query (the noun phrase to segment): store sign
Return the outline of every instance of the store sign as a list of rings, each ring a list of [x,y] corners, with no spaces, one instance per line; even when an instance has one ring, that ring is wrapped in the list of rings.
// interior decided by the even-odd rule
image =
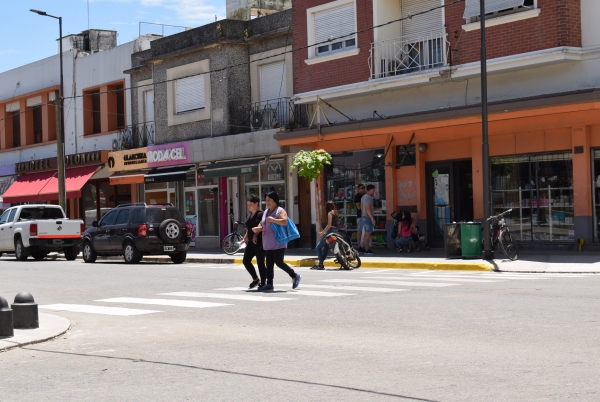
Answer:
[[[107,162],[108,158],[108,151],[93,151],[91,152],[87,152],[69,155],[65,156],[65,167],[68,168],[102,164]],[[26,173],[40,172],[57,169],[57,157],[49,158],[28,161],[15,164],[15,173],[19,174]]]
[[[149,146],[147,149],[147,157],[148,167],[154,168],[155,167],[159,167],[179,165],[189,163],[190,159],[189,146],[189,142],[181,142],[179,143],[173,143],[155,146]]]
[[[284,179],[283,168],[283,163],[277,162],[271,162],[268,164],[267,173],[267,180],[270,181],[280,181]]]
[[[110,152],[108,155],[108,164],[110,172],[114,172],[143,169],[148,168],[147,155],[147,148],[137,148],[137,149],[118,151]]]

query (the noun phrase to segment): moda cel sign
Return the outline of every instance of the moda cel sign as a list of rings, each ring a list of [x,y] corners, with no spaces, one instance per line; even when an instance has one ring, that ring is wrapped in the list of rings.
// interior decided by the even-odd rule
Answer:
[[[173,143],[155,146],[151,146],[147,148],[147,157],[148,167],[152,168],[159,167],[180,165],[182,164],[189,163],[190,159],[189,150],[189,142],[181,142],[179,143]]]

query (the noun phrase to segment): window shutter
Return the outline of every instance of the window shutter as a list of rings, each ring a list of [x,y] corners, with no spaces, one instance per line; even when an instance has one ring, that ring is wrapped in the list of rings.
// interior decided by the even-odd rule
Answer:
[[[485,7],[485,14],[489,13],[502,10],[524,5],[524,0],[486,0]],[[463,17],[465,19],[478,16],[480,15],[480,0],[466,0],[465,11]]]
[[[200,74],[195,76],[179,79],[176,80],[176,86],[175,90],[176,98],[176,113],[180,113],[188,111],[200,109],[205,107],[205,95],[204,74]]]
[[[355,12],[354,3],[314,13],[315,43],[319,43],[330,39],[352,34],[355,30]],[[355,36],[351,35],[337,41],[352,39]]]
[[[144,92],[144,116],[145,122],[150,122],[154,121],[154,95],[153,90],[149,90]]]
[[[438,34],[442,32],[444,28],[443,23],[442,8],[439,8],[434,11],[428,12],[402,21],[402,29],[404,37],[414,37],[418,36],[423,37],[430,36],[435,33]],[[441,6],[440,0],[402,0],[402,18],[407,18],[411,15]]]
[[[272,100],[284,97],[287,97],[286,76],[285,61],[280,61],[282,62],[271,63],[260,66],[260,91],[259,96],[261,102]]]

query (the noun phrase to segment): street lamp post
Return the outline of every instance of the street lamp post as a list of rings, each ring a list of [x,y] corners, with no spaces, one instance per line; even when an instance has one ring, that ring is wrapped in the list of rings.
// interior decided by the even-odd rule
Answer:
[[[490,226],[486,220],[491,214],[490,191],[490,163],[489,154],[488,131],[488,107],[487,84],[486,40],[485,29],[485,0],[480,0],[480,20],[481,42],[481,92],[482,114],[482,136],[483,192],[484,236],[484,259],[489,260],[494,257],[492,246],[490,243]]]
[[[40,10],[30,9],[30,11],[42,16],[45,16],[58,19],[59,23],[59,44],[60,76],[60,97],[58,98],[60,111],[60,127],[57,131],[57,159],[58,181],[58,194],[59,204],[65,212],[67,211],[66,204],[65,164],[65,154],[64,115],[64,98],[63,67],[62,34],[62,17],[54,16]]]

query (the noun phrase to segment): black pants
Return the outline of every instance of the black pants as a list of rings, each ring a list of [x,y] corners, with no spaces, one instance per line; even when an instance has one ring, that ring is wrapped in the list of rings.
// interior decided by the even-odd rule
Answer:
[[[295,271],[284,262],[285,248],[280,249],[272,250],[265,250],[266,263],[266,267],[267,285],[273,285],[274,273],[274,265],[276,265],[284,271],[293,279],[296,277]]]
[[[256,256],[258,269],[261,281],[261,285],[265,285],[266,274],[267,270],[265,264],[265,251],[259,246],[252,244],[251,246],[249,243],[245,249],[243,259],[243,263],[245,267],[254,280],[258,278],[254,265],[252,263],[252,259]]]

